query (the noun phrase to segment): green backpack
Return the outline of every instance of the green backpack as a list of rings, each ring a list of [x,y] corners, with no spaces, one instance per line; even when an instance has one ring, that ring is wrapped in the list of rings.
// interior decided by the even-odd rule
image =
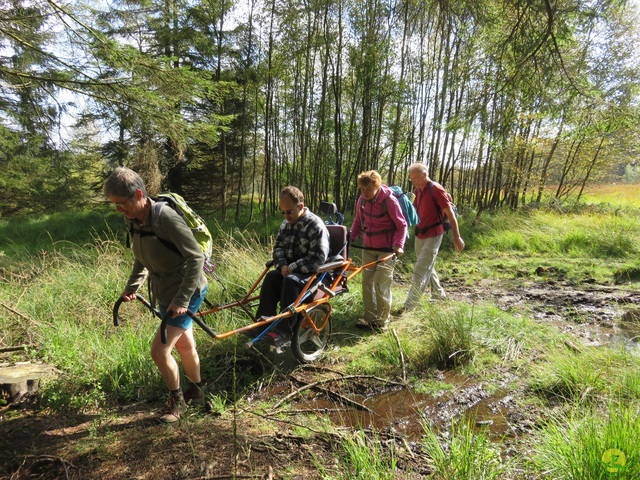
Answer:
[[[212,254],[213,238],[203,219],[189,206],[182,196],[172,192],[164,192],[152,197],[155,201],[151,216],[152,218],[152,228],[154,232],[159,231],[159,221],[162,208],[167,205],[177,212],[191,230],[197,242],[200,246],[205,256],[204,271],[210,274],[215,268],[211,260]],[[156,235],[158,239],[168,248],[175,252],[180,253],[177,247],[171,242]],[[130,233],[146,234],[136,230]]]

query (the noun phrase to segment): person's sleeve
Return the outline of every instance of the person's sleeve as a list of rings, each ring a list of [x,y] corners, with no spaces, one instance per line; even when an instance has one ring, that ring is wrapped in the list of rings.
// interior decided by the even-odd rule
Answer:
[[[176,294],[173,299],[173,303],[180,306],[188,307],[191,298],[196,290],[199,286],[201,281],[205,257],[201,248],[190,229],[183,219],[172,208],[163,208],[161,212],[160,221],[160,227],[167,240],[176,246],[185,261],[184,272],[180,286]]]
[[[126,293],[136,293],[143,284],[147,277],[148,273],[147,269],[137,260],[135,260],[129,277],[126,284],[125,289]]]
[[[329,233],[324,223],[319,218],[315,217],[308,225],[306,231],[307,238],[309,239],[309,250],[307,256],[292,263],[289,266],[292,271],[297,271],[303,273],[312,273],[317,271],[326,261],[328,257],[330,248],[329,243]]]
[[[286,226],[286,222],[283,222],[280,226],[278,231],[274,245],[273,252],[274,267],[278,269],[287,264],[286,253],[286,236],[285,232]]]
[[[392,247],[398,247],[403,248],[405,243],[408,227],[398,200],[392,195],[387,200],[387,210],[391,219],[395,225],[395,232],[393,238],[393,243]]]

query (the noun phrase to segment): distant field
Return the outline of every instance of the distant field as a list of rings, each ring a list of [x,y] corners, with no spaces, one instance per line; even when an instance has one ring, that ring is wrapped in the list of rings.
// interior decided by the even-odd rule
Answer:
[[[617,206],[627,206],[640,207],[640,184],[609,184],[605,185],[595,185],[586,187],[581,201],[588,203],[601,203],[605,202]]]

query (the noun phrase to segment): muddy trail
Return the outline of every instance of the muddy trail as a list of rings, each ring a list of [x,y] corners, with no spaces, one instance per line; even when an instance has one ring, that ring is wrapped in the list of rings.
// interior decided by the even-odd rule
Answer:
[[[490,300],[506,311],[517,309],[521,311],[525,308],[530,309],[532,318],[558,327],[560,331],[573,335],[578,342],[593,346],[604,344],[621,344],[628,348],[638,348],[639,344],[634,332],[625,330],[622,320],[625,312],[640,308],[640,291],[633,291],[623,285],[597,285],[592,280],[581,284],[552,280],[535,282],[531,281],[516,287],[505,288],[490,281],[481,281],[478,285],[461,287],[457,284],[451,287],[452,297],[472,303],[481,300]]]
[[[469,418],[474,426],[507,443],[507,452],[522,451],[521,441],[540,421],[542,413],[519,402],[526,395],[516,374],[507,365],[491,383],[448,371],[431,371],[432,378],[451,387],[438,395],[417,393],[400,381],[361,375],[345,375],[326,363],[280,371],[266,387],[258,386],[243,399],[243,407],[217,415],[211,413],[194,415],[193,420],[173,427],[158,424],[149,417],[149,411],[162,408],[160,404],[143,402],[123,407],[114,412],[79,415],[48,415],[28,403],[0,408],[0,478],[21,479],[93,479],[298,478],[307,480],[321,478],[316,462],[321,462],[330,472],[338,463],[336,446],[355,431],[368,432],[387,446],[393,445],[402,479],[428,478],[430,471],[420,440],[426,424],[435,429],[445,428],[456,418]],[[620,327],[624,312],[640,308],[640,293],[623,286],[573,283],[540,278],[506,288],[504,283],[486,280],[472,286],[451,280],[445,286],[451,298],[469,303],[490,301],[506,311],[515,310],[571,335],[567,348],[577,350],[586,345],[621,345],[632,350],[639,347],[634,334]],[[299,421],[306,415],[325,417],[334,425],[336,434],[307,428],[302,435]]]

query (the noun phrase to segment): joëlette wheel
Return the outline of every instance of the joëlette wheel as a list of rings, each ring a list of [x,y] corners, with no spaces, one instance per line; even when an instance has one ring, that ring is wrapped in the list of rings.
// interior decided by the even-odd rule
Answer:
[[[327,303],[318,306],[306,312],[311,321],[304,314],[298,314],[298,320],[294,328],[293,335],[291,343],[292,351],[297,360],[302,363],[310,363],[318,359],[325,349],[328,343],[331,333],[331,306]],[[315,325],[316,329],[313,328],[311,322]]]

